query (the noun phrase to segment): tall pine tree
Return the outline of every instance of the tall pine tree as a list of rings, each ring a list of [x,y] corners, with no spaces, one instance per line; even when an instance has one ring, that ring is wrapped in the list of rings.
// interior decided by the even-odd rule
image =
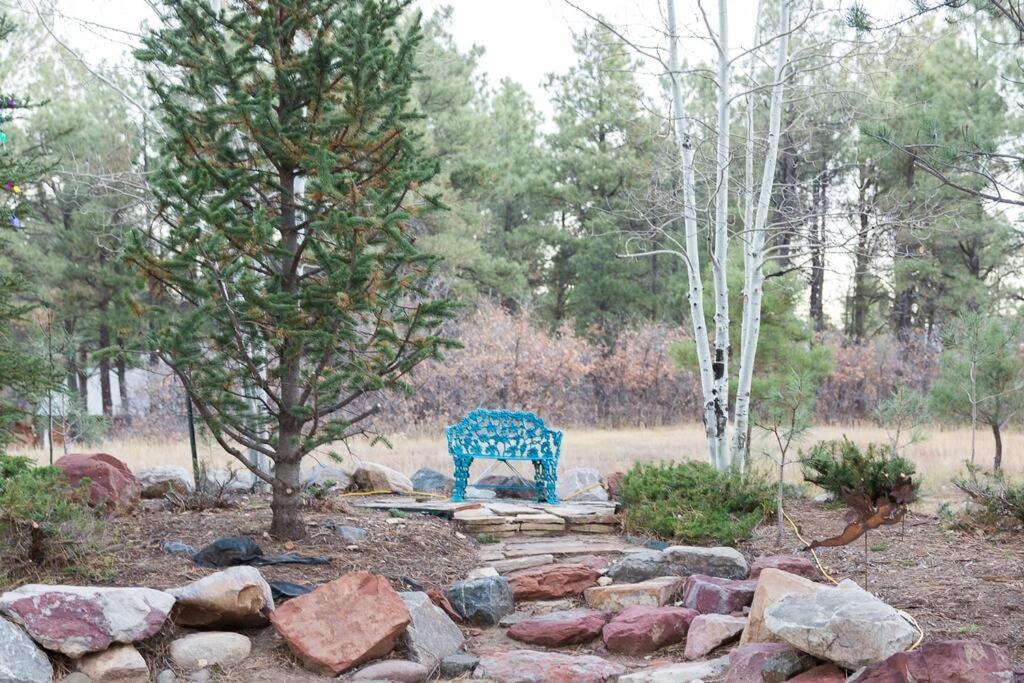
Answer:
[[[446,344],[437,331],[452,309],[451,301],[430,298],[424,288],[435,262],[415,248],[406,223],[438,203],[419,189],[435,173],[435,165],[424,160],[409,104],[420,22],[401,22],[410,0],[288,0],[212,3],[208,0],[165,0],[162,29],[147,36],[138,57],[155,68],[148,82],[163,115],[162,164],[151,180],[164,230],[134,250],[134,259],[151,279],[155,294],[150,313],[160,321],[155,341],[219,444],[273,489],[271,534],[292,540],[306,535],[301,513],[300,462],[314,448],[366,432],[375,391],[399,388],[416,363],[438,356]],[[246,451],[269,457],[273,468],[261,468]]]

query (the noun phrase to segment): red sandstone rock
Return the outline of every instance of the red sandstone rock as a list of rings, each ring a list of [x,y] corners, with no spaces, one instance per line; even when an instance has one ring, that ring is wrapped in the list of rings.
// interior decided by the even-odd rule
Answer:
[[[90,504],[94,506],[104,505],[116,508],[131,509],[137,504],[141,497],[142,486],[140,482],[125,464],[113,456],[103,453],[76,453],[63,456],[54,463],[64,474],[72,486],[77,486],[82,479],[86,478],[90,479]]]
[[[786,681],[791,677],[807,670],[817,663],[813,658],[784,644],[776,643],[752,643],[741,645],[729,653],[729,667],[724,683],[750,683],[754,681]]]
[[[704,614],[710,613],[729,614],[742,611],[743,607],[750,606],[758,581],[750,580],[734,580],[696,574],[688,578],[684,587],[682,601],[683,605]]]
[[[817,579],[817,570],[814,564],[806,557],[791,555],[774,555],[770,556],[761,556],[756,559],[751,566],[749,579],[757,579],[764,568],[772,568],[811,579]]]
[[[292,599],[271,613],[271,623],[307,667],[317,672],[335,676],[357,665],[390,653],[411,619],[405,604],[384,578],[367,572],[352,572],[321,586],[312,592]]]
[[[968,640],[928,641],[915,650],[898,653],[879,663],[867,667],[857,679],[858,683],[901,683],[908,680],[921,681],[942,681],[946,683],[994,683],[1001,681],[1013,680],[1007,649],[990,643]]]
[[[598,637],[608,619],[601,611],[586,609],[577,609],[546,614],[529,618],[515,624],[508,630],[507,635],[512,639],[531,644],[549,647],[555,647],[586,642]]]
[[[698,615],[697,611],[687,608],[667,606],[662,607],[632,606],[623,610],[604,627],[602,634],[607,649],[613,652],[635,655],[650,653],[661,647],[678,643],[685,638],[689,625]]]
[[[515,600],[538,600],[555,599],[566,596],[581,594],[584,589],[597,585],[598,572],[590,567],[582,564],[553,564],[514,572],[507,577],[512,587]]]

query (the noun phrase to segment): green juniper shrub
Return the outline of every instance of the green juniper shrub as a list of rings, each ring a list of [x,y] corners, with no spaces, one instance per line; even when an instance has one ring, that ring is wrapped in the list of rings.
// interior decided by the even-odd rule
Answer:
[[[989,471],[967,463],[967,475],[954,479],[953,484],[966,493],[978,507],[975,511],[973,522],[998,524],[1003,520],[1009,519],[1024,525],[1024,482],[1017,483],[1009,482],[1001,470]]]
[[[21,574],[29,567],[47,567],[79,564],[96,549],[103,532],[103,524],[87,505],[89,482],[85,479],[76,487],[71,487],[61,470],[53,466],[35,467],[27,458],[0,454],[0,581]]]
[[[689,462],[653,464],[637,463],[624,477],[621,496],[626,528],[685,543],[712,542],[729,546],[750,536],[751,532],[772,510],[773,494],[769,483],[753,473],[745,475],[734,469],[719,472],[704,462]]]
[[[831,493],[838,499],[845,490],[862,492],[874,500],[889,493],[901,475],[913,477],[916,472],[914,465],[906,459],[894,453],[890,445],[870,444],[863,450],[845,437],[841,440],[822,441],[814,445],[806,455],[801,454],[804,479]]]

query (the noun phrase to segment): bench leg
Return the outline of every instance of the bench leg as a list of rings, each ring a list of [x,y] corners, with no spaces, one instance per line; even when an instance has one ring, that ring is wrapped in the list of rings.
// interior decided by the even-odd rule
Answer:
[[[535,497],[538,502],[544,502],[546,499],[546,480],[545,469],[543,461],[533,460],[534,471]]]
[[[538,475],[536,479],[537,485],[538,501],[556,505],[558,501],[556,488],[557,482],[557,463],[549,460],[545,460],[534,464]]]
[[[461,458],[455,460],[455,484],[452,499],[455,502],[463,502],[465,497],[465,491],[468,483],[469,469],[472,462],[472,458]]]

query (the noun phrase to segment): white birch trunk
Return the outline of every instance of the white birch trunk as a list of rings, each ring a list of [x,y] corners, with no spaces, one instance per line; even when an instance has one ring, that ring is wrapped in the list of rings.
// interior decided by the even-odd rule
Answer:
[[[714,233],[714,250],[712,254],[712,264],[715,300],[715,321],[713,371],[713,390],[715,429],[713,442],[716,455],[714,465],[721,469],[731,464],[728,449],[728,421],[729,387],[728,361],[730,357],[728,267],[728,227],[730,142],[729,136],[730,120],[730,75],[727,0],[719,0],[718,63],[717,83],[718,87],[718,117],[716,163],[717,168],[716,177]]]
[[[747,237],[745,260],[745,275],[747,290],[743,314],[740,361],[735,409],[735,422],[732,458],[742,464],[746,445],[746,435],[749,422],[750,392],[760,328],[764,275],[763,269],[765,257],[766,229],[771,193],[774,180],[778,150],[785,75],[788,57],[789,27],[789,0],[781,0],[780,15],[780,35],[770,103],[767,143],[753,229]]]
[[[718,468],[721,452],[717,432],[712,361],[703,301],[703,284],[700,269],[694,183],[693,148],[683,104],[682,88],[679,79],[679,61],[674,0],[668,0],[667,17],[669,32],[669,63],[674,131],[680,162],[683,202],[683,218],[685,237],[685,251],[688,279],[688,292],[692,329],[696,346],[699,373],[703,395],[704,417],[709,463]]]

